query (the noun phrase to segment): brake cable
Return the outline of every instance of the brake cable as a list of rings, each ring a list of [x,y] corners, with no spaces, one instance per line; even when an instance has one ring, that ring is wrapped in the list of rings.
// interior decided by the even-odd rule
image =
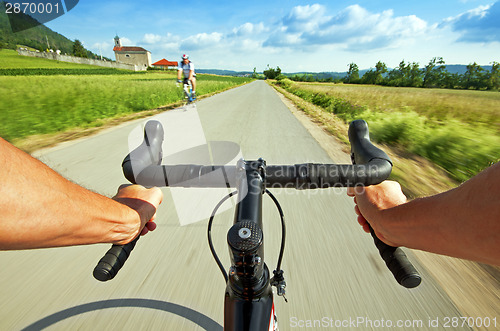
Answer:
[[[231,197],[237,193],[237,191],[233,191],[226,196],[222,199],[221,199],[212,212],[210,219],[209,219],[207,232],[208,240],[211,252],[224,277],[226,284],[228,280],[228,276],[226,272],[222,263],[218,257],[214,248],[211,237],[211,230],[213,221],[217,212],[217,211],[224,202]]]

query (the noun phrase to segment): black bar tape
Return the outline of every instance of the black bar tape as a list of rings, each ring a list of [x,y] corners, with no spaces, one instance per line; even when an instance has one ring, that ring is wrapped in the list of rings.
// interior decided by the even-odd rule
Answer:
[[[217,165],[205,166],[190,164],[184,165],[151,165],[143,169],[135,178],[135,183],[145,186],[159,186],[182,187],[224,188],[231,187],[236,187],[236,166],[227,166]]]
[[[364,186],[377,184],[387,179],[391,172],[392,165],[389,161],[382,159],[374,159],[367,164],[346,165],[332,164],[318,164],[308,163],[291,166],[284,165],[280,166],[266,166],[266,186],[272,188],[320,189],[318,188],[344,187],[353,187],[357,185],[362,185]]]
[[[406,255],[400,247],[395,247],[387,245],[376,236],[370,225],[370,230],[375,244],[378,249],[381,256],[388,268],[392,273],[399,284],[406,288],[416,288],[421,282],[421,276],[409,260]]]
[[[113,245],[104,256],[98,263],[94,269],[93,274],[94,278],[100,281],[107,281],[113,279],[124,264],[128,258],[131,252],[134,248],[139,237],[138,237],[129,243],[124,245]]]

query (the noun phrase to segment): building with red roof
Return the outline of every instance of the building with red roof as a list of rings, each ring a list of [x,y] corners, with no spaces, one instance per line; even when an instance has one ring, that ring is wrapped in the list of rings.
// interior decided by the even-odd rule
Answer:
[[[164,69],[170,69],[175,68],[178,66],[178,62],[174,61],[169,61],[164,58],[163,59],[156,62],[151,65],[155,67],[155,68]]]

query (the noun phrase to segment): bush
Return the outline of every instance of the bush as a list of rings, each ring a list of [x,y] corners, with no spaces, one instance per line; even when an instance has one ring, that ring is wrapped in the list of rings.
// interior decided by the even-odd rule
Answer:
[[[277,80],[276,84],[284,88],[284,89],[288,89],[292,86],[293,82],[290,79],[283,75],[279,75],[277,78]]]

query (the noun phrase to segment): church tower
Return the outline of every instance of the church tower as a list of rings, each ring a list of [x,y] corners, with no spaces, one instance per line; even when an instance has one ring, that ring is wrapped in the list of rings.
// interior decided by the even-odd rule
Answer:
[[[121,41],[118,35],[116,35],[114,39],[115,43],[115,47],[122,47]]]

